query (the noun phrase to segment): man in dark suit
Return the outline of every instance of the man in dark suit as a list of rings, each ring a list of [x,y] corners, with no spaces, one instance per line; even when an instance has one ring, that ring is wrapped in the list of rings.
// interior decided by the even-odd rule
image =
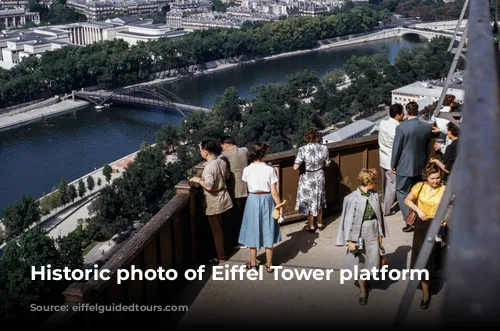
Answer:
[[[415,102],[409,102],[406,106],[407,116],[407,120],[397,126],[394,140],[391,164],[392,172],[396,174],[396,191],[397,199],[405,221],[410,212],[409,208],[405,205],[404,201],[413,185],[422,180],[422,172],[428,159],[430,152],[430,141],[432,137],[431,125],[418,119],[418,104]],[[405,232],[411,232],[414,227],[407,225],[402,230]]]

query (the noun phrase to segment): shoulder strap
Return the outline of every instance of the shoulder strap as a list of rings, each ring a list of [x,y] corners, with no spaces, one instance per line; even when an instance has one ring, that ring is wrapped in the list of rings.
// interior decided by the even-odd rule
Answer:
[[[426,183],[424,182],[422,182],[422,184],[418,192],[416,198],[415,196],[415,200],[418,200],[419,195],[423,187]]]

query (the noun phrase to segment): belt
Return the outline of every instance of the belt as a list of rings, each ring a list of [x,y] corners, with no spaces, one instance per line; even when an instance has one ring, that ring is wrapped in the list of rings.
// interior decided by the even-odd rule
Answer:
[[[316,170],[306,170],[306,172],[316,172],[322,170],[322,168],[320,168]]]
[[[257,192],[250,192],[250,194],[270,194],[270,192],[264,192],[261,191]]]

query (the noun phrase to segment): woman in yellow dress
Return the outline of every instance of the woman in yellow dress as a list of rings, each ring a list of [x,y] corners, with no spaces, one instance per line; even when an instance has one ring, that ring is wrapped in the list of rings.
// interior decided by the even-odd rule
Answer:
[[[416,212],[418,216],[414,224],[414,231],[411,258],[411,267],[413,269],[421,248],[425,240],[427,232],[436,213],[444,193],[446,186],[441,183],[441,169],[434,163],[428,163],[424,169],[423,174],[423,181],[414,185],[405,200],[405,204],[412,210]],[[438,247],[435,244],[425,268],[428,271],[430,279],[435,275],[439,261]],[[421,286],[423,293],[423,297],[420,306],[423,309],[427,309],[430,303],[429,280],[421,280]],[[446,221],[436,220],[441,222],[442,226],[446,225]]]

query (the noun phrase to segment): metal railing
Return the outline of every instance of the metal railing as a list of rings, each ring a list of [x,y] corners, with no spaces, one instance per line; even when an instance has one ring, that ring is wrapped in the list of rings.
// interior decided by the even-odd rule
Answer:
[[[489,0],[474,0],[469,3],[468,30],[467,79],[460,143],[460,152],[457,158],[445,193],[436,215],[435,219],[443,219],[451,197],[455,195],[452,215],[448,222],[452,234],[445,269],[447,286],[441,315],[442,327],[473,326],[477,328],[490,328],[497,325],[500,320],[499,307],[499,290],[500,268],[496,262],[500,248],[500,192],[496,186],[500,181],[500,140],[498,136],[500,131],[500,103],[498,73],[498,45],[494,43],[490,21]],[[434,222],[430,228],[415,265],[415,269],[423,269],[429,257],[441,222]],[[407,288],[394,321],[394,326],[400,327],[404,322],[419,281],[412,279]]]

